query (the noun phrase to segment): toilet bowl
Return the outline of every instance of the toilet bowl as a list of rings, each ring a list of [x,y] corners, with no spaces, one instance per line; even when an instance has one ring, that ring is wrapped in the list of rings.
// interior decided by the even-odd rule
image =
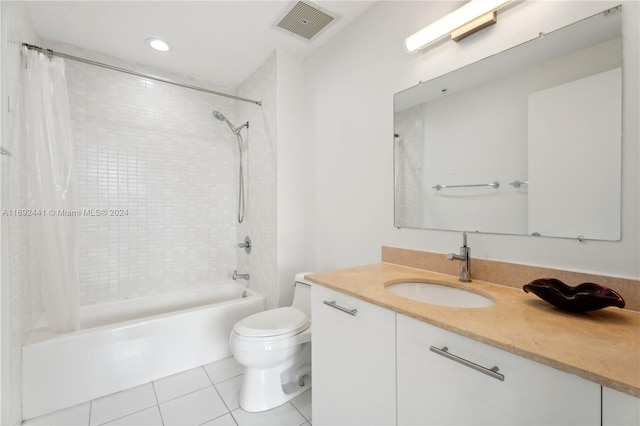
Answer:
[[[296,275],[295,282],[294,299],[291,307],[283,307],[260,312],[247,317],[235,324],[230,336],[231,350],[236,361],[245,368],[239,395],[239,403],[241,408],[249,412],[265,411],[283,404],[311,387],[311,332],[310,309],[310,282],[304,279],[305,272]]]

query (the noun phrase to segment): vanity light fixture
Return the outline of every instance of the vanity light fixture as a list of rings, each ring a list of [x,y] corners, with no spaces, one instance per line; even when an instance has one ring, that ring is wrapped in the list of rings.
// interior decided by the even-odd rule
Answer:
[[[154,38],[149,38],[145,40],[148,45],[155,50],[161,52],[166,52],[170,50],[170,47],[168,43],[162,40]]]
[[[453,41],[458,41],[474,33],[497,22],[496,11],[513,0],[472,0],[449,14],[438,20],[412,35],[405,40],[405,49],[410,53],[423,49],[432,43],[450,34]]]

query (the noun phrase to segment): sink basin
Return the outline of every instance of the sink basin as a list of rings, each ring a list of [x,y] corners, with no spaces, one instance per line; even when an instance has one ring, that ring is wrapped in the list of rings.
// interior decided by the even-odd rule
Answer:
[[[476,308],[492,306],[494,301],[486,297],[476,293],[462,289],[434,283],[424,282],[401,282],[391,284],[386,287],[387,290],[399,296],[416,301],[435,305],[462,308]]]

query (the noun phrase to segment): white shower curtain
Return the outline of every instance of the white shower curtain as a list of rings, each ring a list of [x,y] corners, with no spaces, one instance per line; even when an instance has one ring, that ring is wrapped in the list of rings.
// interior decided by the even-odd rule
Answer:
[[[78,280],[76,263],[77,253],[78,223],[79,217],[67,213],[78,212],[74,147],[73,143],[70,112],[63,60],[23,48],[26,62],[23,107],[26,141],[25,149],[27,166],[29,206],[35,214],[29,217],[29,246],[34,263],[32,268],[33,278],[39,285],[42,302],[50,329],[56,332],[68,332],[78,328]]]

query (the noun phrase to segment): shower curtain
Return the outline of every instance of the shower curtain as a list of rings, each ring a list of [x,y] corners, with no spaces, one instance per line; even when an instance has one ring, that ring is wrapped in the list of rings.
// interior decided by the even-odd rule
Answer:
[[[28,197],[30,210],[29,223],[29,244],[30,256],[34,261],[31,268],[33,279],[38,285],[49,328],[56,332],[68,332],[78,328],[78,276],[76,268],[78,228],[77,183],[75,173],[75,155],[73,143],[70,112],[63,60],[23,48],[26,63],[23,106]]]

